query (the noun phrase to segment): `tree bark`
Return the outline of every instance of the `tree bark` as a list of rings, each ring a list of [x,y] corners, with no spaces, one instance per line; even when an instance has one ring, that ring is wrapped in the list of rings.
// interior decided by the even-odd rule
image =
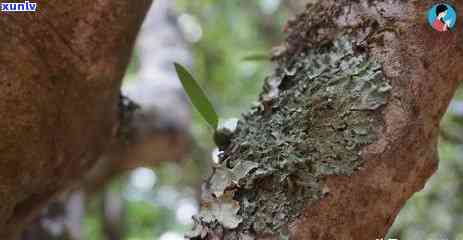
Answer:
[[[214,167],[214,172],[205,185],[201,213],[195,217],[196,227],[187,235],[193,239],[321,239],[370,240],[384,237],[399,211],[412,194],[422,189],[427,180],[437,169],[437,144],[440,121],[463,74],[462,32],[458,30],[441,33],[433,30],[427,23],[426,12],[436,2],[428,0],[348,1],[327,0],[308,6],[305,12],[287,24],[288,38],[285,44],[275,49],[276,72],[268,78],[260,99],[261,105],[250,112],[241,120],[229,146],[225,150],[220,164]],[[462,1],[454,1],[457,12],[463,12]],[[457,28],[463,23],[459,18]]]
[[[140,167],[157,167],[161,162],[170,161],[180,161],[188,151],[190,138],[188,132],[191,119],[189,112],[189,102],[179,93],[181,86],[173,69],[172,61],[185,62],[184,57],[191,58],[187,50],[187,46],[178,30],[177,23],[168,19],[176,16],[170,0],[157,0],[151,7],[147,14],[137,40],[136,47],[139,66],[137,70],[136,79],[132,80],[121,90],[126,97],[121,97],[120,107],[120,116],[121,122],[118,133],[119,137],[99,159],[91,171],[87,172],[77,191],[73,190],[48,204],[22,234],[22,240],[60,239],[79,240],[84,239],[82,226],[86,203],[83,199],[101,198],[101,221],[104,228],[103,236],[107,239],[124,239],[125,221],[125,202],[120,193],[116,193],[106,187],[110,182],[131,170]],[[63,209],[58,211],[53,209]]]
[[[133,43],[144,16],[152,0],[127,1],[85,0],[68,2],[53,0],[38,3],[38,11],[34,13],[2,13],[0,20],[1,43],[0,50],[0,115],[4,117],[0,119],[0,188],[0,239],[13,239],[31,216],[62,190],[72,185],[74,181],[83,176],[109,144],[116,131],[120,83],[130,56]]]

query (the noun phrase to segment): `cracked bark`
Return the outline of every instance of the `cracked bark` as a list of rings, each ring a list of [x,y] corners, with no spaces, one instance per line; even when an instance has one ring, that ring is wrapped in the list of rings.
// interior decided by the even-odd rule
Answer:
[[[295,73],[286,72],[278,86],[280,94],[269,101],[267,97],[276,83],[269,80],[261,100],[264,111],[256,110],[244,118],[235,137],[235,142],[224,153],[224,163],[206,185],[215,188],[206,190],[202,211],[196,218],[197,225],[189,235],[193,239],[278,239],[282,238],[319,240],[330,239],[375,239],[384,237],[399,211],[412,194],[421,190],[429,177],[436,171],[438,162],[437,147],[440,120],[446,109],[463,74],[463,38],[461,31],[441,33],[432,30],[426,20],[427,9],[435,2],[429,0],[393,1],[372,1],[368,0],[348,1],[327,0],[311,5],[295,20],[290,21],[286,29],[289,33],[287,42],[280,47],[275,58],[280,70],[294,62],[304,69],[305,60],[316,52],[322,52],[332,48],[336,39],[346,36],[353,45],[355,55],[366,54],[370,60],[380,63],[382,73],[392,87],[386,105],[371,112],[372,116],[379,116],[381,120],[371,127],[375,129],[376,140],[361,147],[359,154],[362,165],[351,173],[343,174],[338,173],[321,175],[315,183],[315,193],[306,199],[302,211],[284,201],[276,203],[266,201],[262,188],[278,189],[278,184],[265,184],[274,176],[283,175],[287,169],[279,169],[270,173],[264,178],[257,176],[256,170],[248,169],[248,176],[241,179],[252,178],[262,181],[250,187],[236,183],[225,183],[220,177],[227,178],[224,168],[229,168],[238,162],[257,162],[261,168],[264,163],[259,154],[253,159],[248,157],[247,147],[238,142],[253,133],[253,124],[260,121],[269,121],[282,110],[275,103],[294,99],[283,94],[299,84],[289,81]],[[284,225],[277,225],[275,219],[280,212],[298,210],[295,215],[285,219]],[[335,118],[329,115],[324,115],[318,120],[330,124]],[[266,209],[279,209],[272,212],[274,219],[264,219]],[[454,1],[457,12],[463,12],[462,1]],[[262,213],[253,218],[253,222],[246,223],[251,216],[246,211]],[[316,141],[306,142],[312,144],[321,144],[328,140],[321,136]],[[329,104],[331,99],[317,99],[317,104]],[[307,108],[314,104],[312,98],[310,102],[302,102],[301,106]],[[320,153],[315,148],[314,153],[306,154],[306,159]],[[296,126],[284,126],[285,131],[291,131]],[[253,143],[252,149],[258,149],[259,144]],[[261,201],[253,206],[255,198]],[[315,77],[315,81],[322,81],[321,77]],[[318,131],[308,126],[308,131]],[[309,162],[315,167],[319,162]],[[463,23],[460,17],[456,25]],[[261,129],[261,137],[265,133],[265,129]],[[335,147],[347,147],[341,143]],[[267,129],[273,126],[263,124]],[[256,222],[264,222],[256,227]],[[232,177],[236,168],[232,168]],[[223,190],[226,196],[220,196]],[[322,158],[316,161],[327,161]],[[291,198],[286,195],[282,199]]]
[[[53,0],[39,3],[37,13],[2,13],[0,20],[1,43],[0,50],[0,114],[0,135],[2,139],[0,143],[0,222],[0,239],[13,239],[29,219],[54,196],[69,187],[85,174],[107,147],[116,131],[120,82],[125,71],[136,35],[146,12],[151,4],[150,0],[131,1],[87,0],[67,2]]]

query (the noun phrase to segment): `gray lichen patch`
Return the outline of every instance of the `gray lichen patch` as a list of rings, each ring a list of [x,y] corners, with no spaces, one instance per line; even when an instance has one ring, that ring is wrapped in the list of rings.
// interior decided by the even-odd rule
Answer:
[[[191,238],[200,238],[205,235],[220,232],[223,239],[250,239],[257,234],[281,234],[285,227],[298,216],[307,204],[319,200],[330,191],[323,183],[324,177],[332,175],[350,175],[361,167],[363,163],[360,155],[362,147],[375,141],[376,137],[375,129],[382,124],[380,108],[385,105],[391,88],[381,69],[381,65],[372,60],[365,54],[355,53],[350,40],[346,38],[339,38],[330,45],[310,50],[280,62],[275,74],[267,79],[260,105],[243,116],[231,141],[224,154],[220,165],[210,179],[207,187],[212,196],[218,199],[231,192],[239,210],[232,208],[224,209],[227,213],[218,213],[207,208],[202,210],[198,217],[202,232]],[[236,218],[241,221],[235,227]]]

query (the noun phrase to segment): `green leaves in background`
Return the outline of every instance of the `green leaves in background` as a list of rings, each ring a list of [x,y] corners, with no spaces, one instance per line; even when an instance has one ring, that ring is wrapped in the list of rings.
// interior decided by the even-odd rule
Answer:
[[[184,88],[192,103],[198,111],[214,130],[218,128],[218,121],[219,117],[212,104],[204,92],[196,81],[186,68],[181,65],[177,63],[174,63],[177,74]]]
[[[258,53],[253,53],[246,56],[241,59],[244,61],[256,61],[254,62],[261,61],[270,61],[271,57],[270,56],[267,52],[256,52]]]

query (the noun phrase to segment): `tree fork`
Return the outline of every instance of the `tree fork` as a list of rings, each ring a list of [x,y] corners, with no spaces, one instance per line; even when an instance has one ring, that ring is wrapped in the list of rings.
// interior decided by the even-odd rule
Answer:
[[[439,123],[463,75],[462,31],[439,33],[427,25],[426,14],[434,1],[413,0],[409,1],[327,0],[311,5],[296,19],[289,22],[286,28],[289,34],[287,42],[276,50],[275,60],[278,65],[276,72],[268,78],[260,99],[261,105],[245,115],[240,122],[232,140],[205,186],[201,213],[195,217],[196,226],[188,235],[191,239],[345,239],[366,240],[384,237],[399,211],[412,194],[422,189],[429,177],[436,171],[438,161],[437,148]],[[454,1],[457,12],[462,12],[462,1]]]
[[[52,0],[38,3],[38,11],[34,13],[2,13],[0,20],[1,43],[0,48],[0,111],[0,180],[0,239],[13,239],[36,211],[47,204],[51,198],[83,176],[108,146],[117,131],[118,104],[120,84],[130,57],[132,46],[145,14],[151,4],[151,0],[123,1],[100,0],[63,1]]]

